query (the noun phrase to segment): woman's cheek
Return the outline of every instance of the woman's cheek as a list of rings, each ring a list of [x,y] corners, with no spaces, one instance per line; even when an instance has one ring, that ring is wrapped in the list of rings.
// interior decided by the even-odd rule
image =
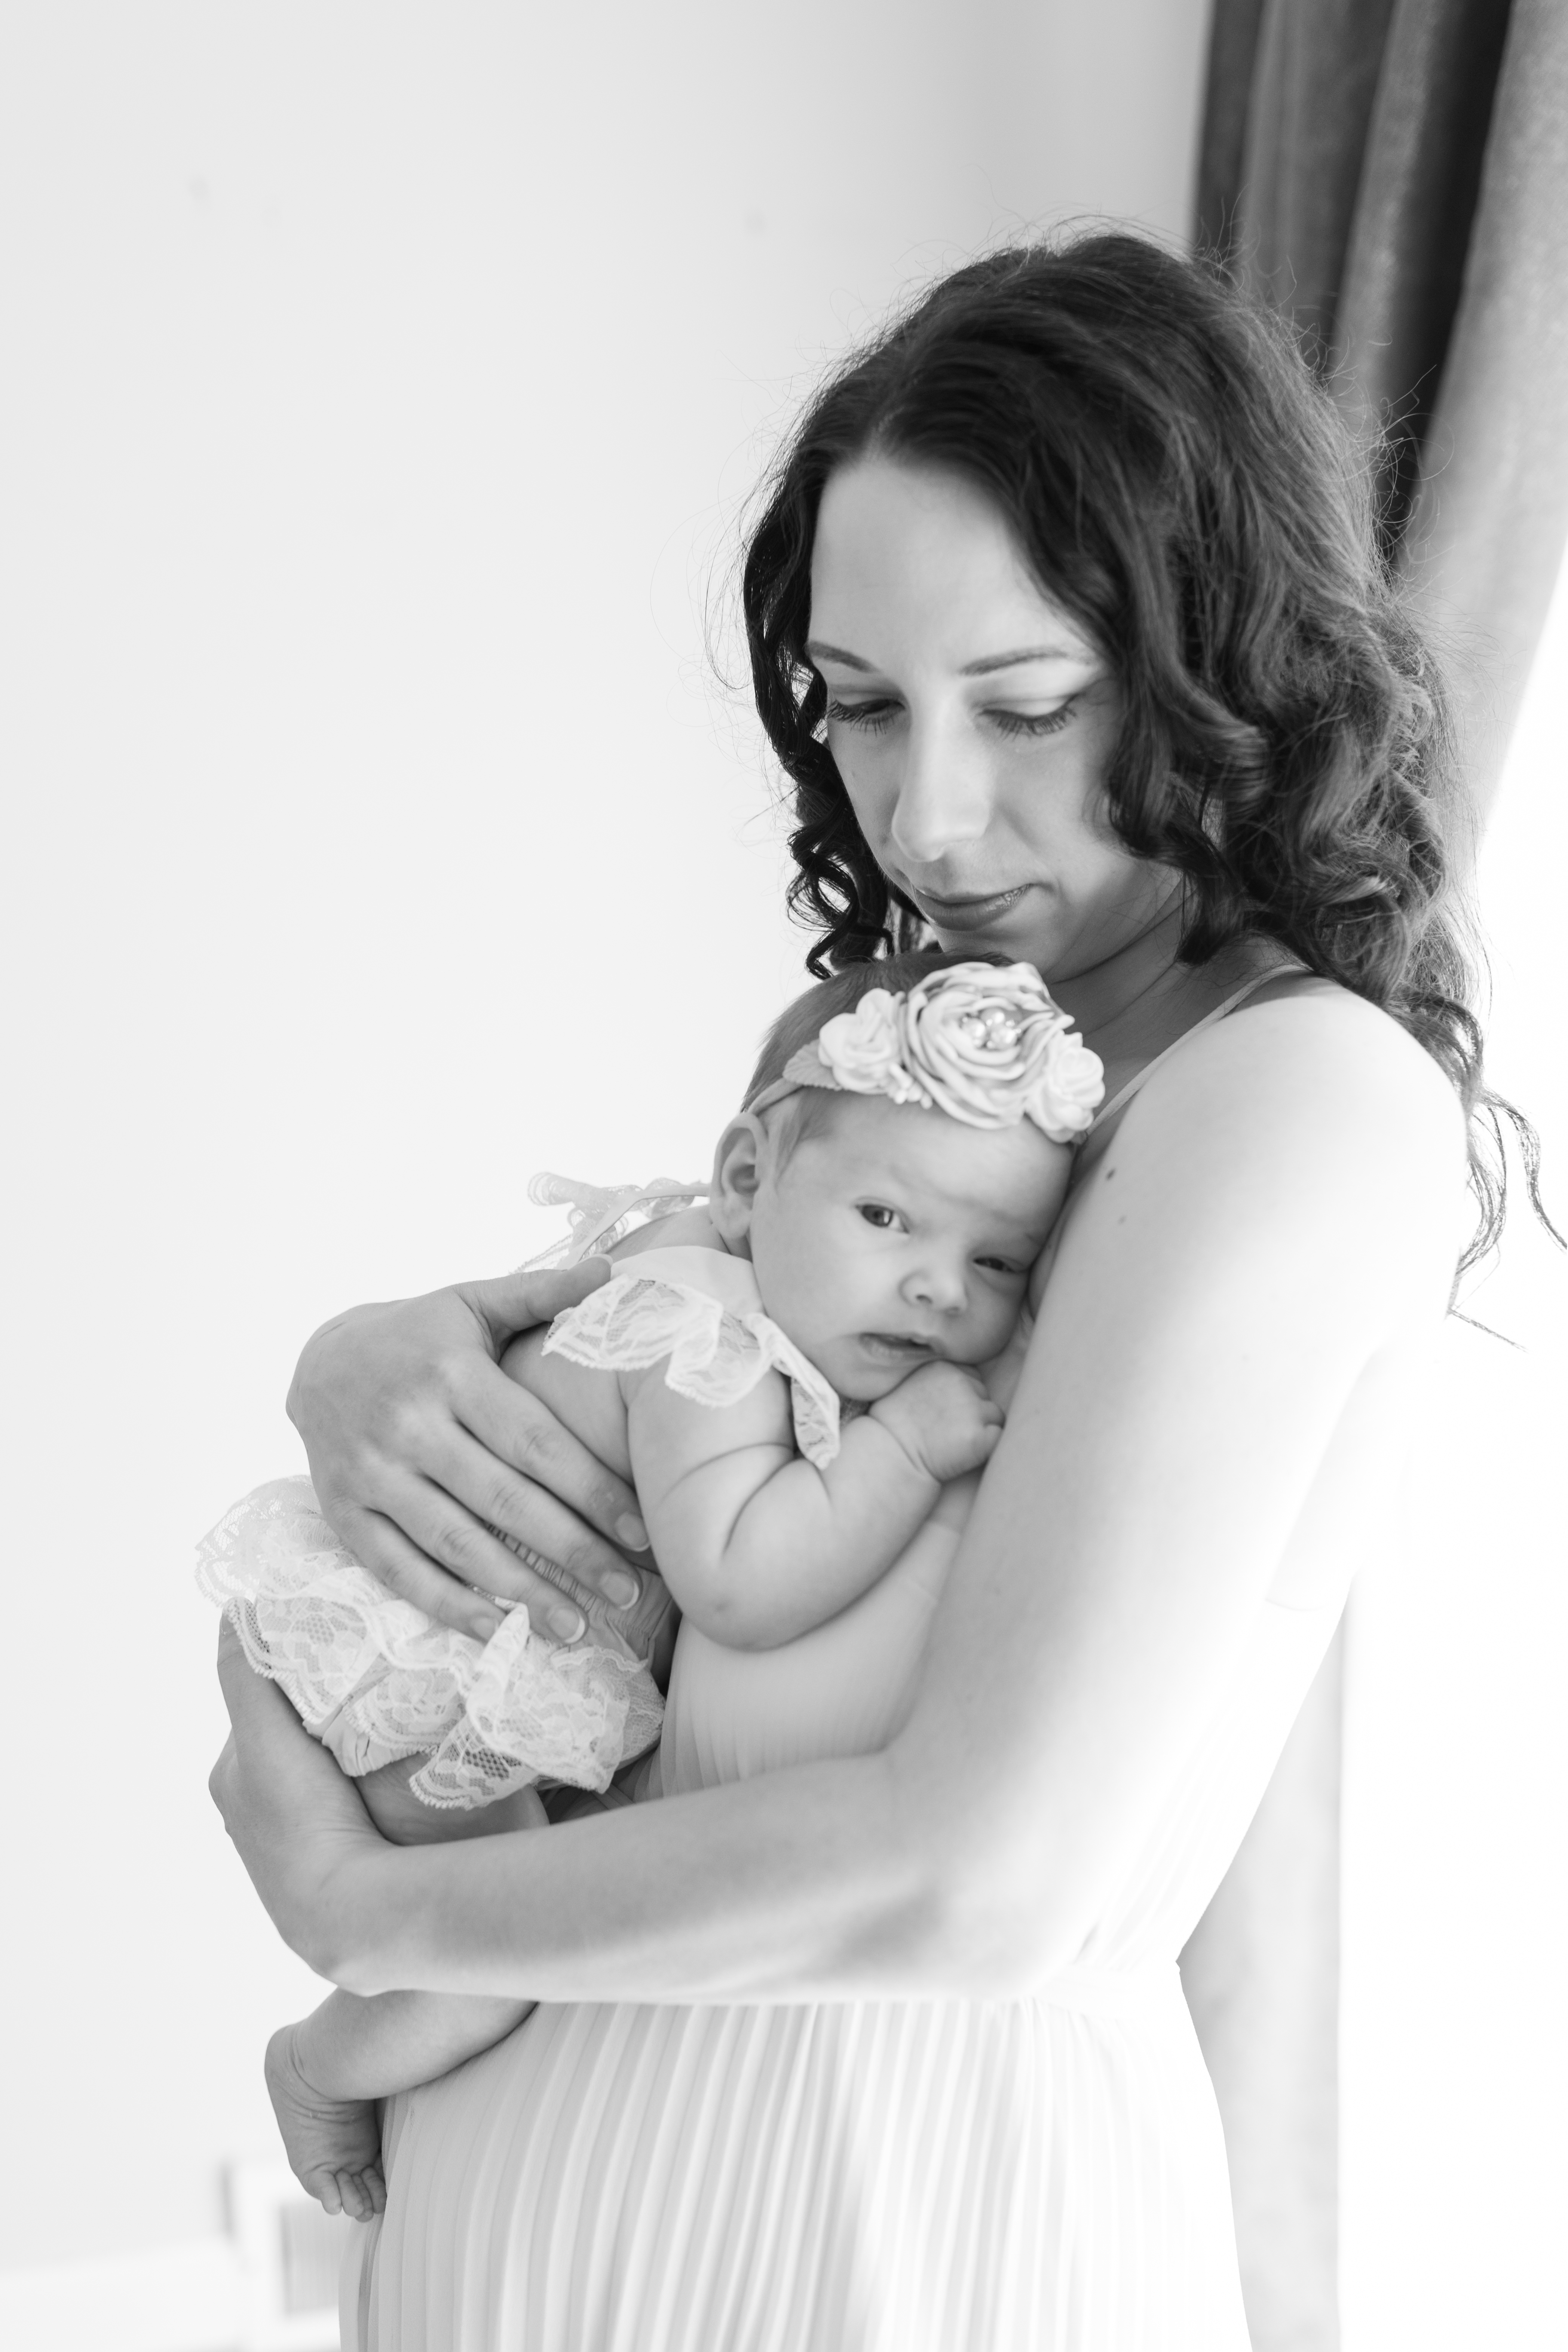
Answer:
[[[830,730],[828,740],[837,769],[860,830],[874,853],[879,855],[887,840],[894,796],[879,776],[876,761],[865,746],[836,738]]]

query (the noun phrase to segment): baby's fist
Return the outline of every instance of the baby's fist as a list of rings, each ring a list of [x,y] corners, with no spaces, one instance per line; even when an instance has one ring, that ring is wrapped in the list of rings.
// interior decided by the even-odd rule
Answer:
[[[1005,1418],[1001,1409],[990,1399],[978,1374],[973,1369],[944,1361],[923,1365],[869,1409],[871,1416],[890,1431],[915,1464],[942,1484],[984,1465],[994,1448]]]

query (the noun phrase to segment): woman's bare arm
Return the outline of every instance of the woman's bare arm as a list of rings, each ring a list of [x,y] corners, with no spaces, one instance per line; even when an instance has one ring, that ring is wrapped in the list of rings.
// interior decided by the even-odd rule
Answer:
[[[725,2001],[1022,1991],[1068,1962],[1150,1824],[1170,1778],[1203,1730],[1346,1410],[1385,1357],[1441,1320],[1463,1177],[1462,1121],[1441,1075],[1389,1021],[1346,997],[1260,1006],[1215,1028],[1152,1081],[1071,1212],[1024,1376],[952,1572],[909,1725],[883,1755],[795,1769],[535,1836],[486,1842],[482,1869],[464,1848],[393,1853],[356,1832],[323,1758],[264,1685],[237,1690],[236,1758],[215,1784],[254,1876],[284,1936],[322,1972],[363,1993],[399,1984],[559,1999]]]

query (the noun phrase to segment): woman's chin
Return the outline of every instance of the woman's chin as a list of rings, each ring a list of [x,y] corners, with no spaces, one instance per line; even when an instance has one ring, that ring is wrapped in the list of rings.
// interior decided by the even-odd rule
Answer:
[[[1052,965],[1060,961],[1067,949],[1067,934],[1054,899],[1037,887],[1026,890],[1009,908],[982,923],[973,926],[932,920],[931,929],[943,952],[976,956],[1003,955],[1012,961],[1032,963],[1048,979]]]

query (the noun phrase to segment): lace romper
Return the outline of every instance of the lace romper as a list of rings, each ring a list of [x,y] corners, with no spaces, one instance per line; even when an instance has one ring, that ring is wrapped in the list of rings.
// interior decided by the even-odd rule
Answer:
[[[647,1662],[605,1625],[579,1643],[557,1646],[533,1637],[526,1606],[513,1604],[488,1643],[440,1625],[387,1591],[332,1533],[308,1478],[290,1476],[259,1486],[227,1512],[198,1547],[197,1585],[229,1615],[254,1670],[279,1684],[307,1727],[355,1778],[413,1754],[425,1758],[410,1784],[432,1806],[470,1809],[544,1780],[603,1791],[618,1768],[658,1738],[664,1706]],[[838,1452],[839,1401],[828,1382],[766,1315],[749,1264],[699,1246],[647,1251],[552,1325],[544,1350],[611,1376],[665,1361],[665,1381],[678,1393],[713,1410],[739,1402],[769,1376],[788,1379],[799,1450],[821,1468]],[[697,1189],[666,1186],[586,1197],[618,1207],[614,1225],[605,1219],[550,1256],[579,1255],[628,1225],[627,1203],[646,1213],[689,1202]]]

